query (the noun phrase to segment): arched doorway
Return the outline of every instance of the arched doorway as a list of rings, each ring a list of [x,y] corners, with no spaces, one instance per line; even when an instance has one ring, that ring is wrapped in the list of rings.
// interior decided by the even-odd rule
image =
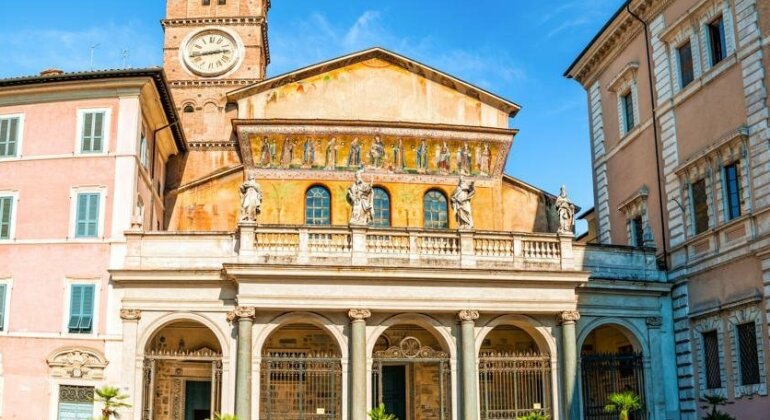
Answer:
[[[481,419],[514,419],[535,413],[552,416],[551,387],[551,365],[550,356],[547,352],[541,351],[532,336],[520,328],[512,325],[498,325],[484,337],[479,354],[479,387]]]
[[[395,415],[399,420],[443,420],[451,418],[451,380],[450,359],[448,351],[432,333],[420,326],[409,324],[400,324],[389,328],[377,338],[373,351],[372,379],[373,401],[374,405],[384,404],[388,412]]]
[[[210,329],[199,322],[188,320],[180,320],[168,324],[156,332],[148,342],[144,354],[142,419],[147,420],[201,420],[212,418],[215,413],[220,411],[221,403],[222,352],[220,343]]]
[[[298,323],[285,325],[272,332],[266,340],[262,350],[260,389],[260,419],[275,420],[334,420],[342,418],[342,369],[340,349],[333,337],[315,325]]]
[[[607,404],[609,396],[613,393],[631,391],[639,395],[644,405],[644,373],[643,360],[641,348],[632,333],[620,326],[612,325],[605,325],[593,329],[584,340],[581,350],[581,365],[583,408],[585,420],[612,420],[616,419],[616,414],[604,412],[604,408]],[[632,415],[631,420],[642,420],[646,418],[644,412],[639,412]]]

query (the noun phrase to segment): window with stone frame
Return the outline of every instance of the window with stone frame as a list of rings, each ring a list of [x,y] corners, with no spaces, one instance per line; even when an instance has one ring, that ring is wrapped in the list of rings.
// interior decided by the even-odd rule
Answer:
[[[706,179],[700,179],[690,184],[690,206],[691,206],[694,234],[696,235],[706,231],[709,229],[709,214],[708,197]]]
[[[610,83],[608,89],[617,94],[617,105],[620,136],[624,137],[636,128],[640,123],[637,80],[637,74],[639,66],[638,62],[631,62],[624,67],[621,71]]]
[[[767,388],[767,373],[765,365],[765,350],[762,325],[764,321],[763,312],[757,303],[753,303],[734,310],[728,314],[728,321],[730,325],[732,365],[732,382],[735,398],[750,397],[758,395],[768,395]],[[762,298],[757,298],[758,303]]]
[[[89,420],[93,418],[94,406],[93,397],[94,399],[94,387],[88,386],[59,385],[58,411],[58,419],[79,420]]]
[[[708,40],[710,64],[713,66],[724,60],[726,57],[726,41],[724,24],[724,20],[722,16],[719,16],[707,24],[705,28]]]
[[[649,228],[649,221],[647,207],[647,202],[649,194],[649,190],[647,186],[642,186],[637,192],[625,200],[618,206],[618,210],[623,213],[627,221],[627,237],[629,246],[641,247],[645,246],[645,239],[650,240],[654,238],[645,238],[646,230],[650,236],[652,232]]]
[[[307,190],[305,197],[305,223],[309,225],[331,225],[331,195],[328,189],[322,186],[314,186]]]
[[[680,87],[683,88],[687,86],[694,81],[695,77],[693,58],[693,54],[691,42],[688,39],[685,43],[677,48],[677,53],[679,72],[679,79]]]
[[[741,216],[741,212],[742,200],[741,195],[740,172],[739,163],[735,162],[722,167],[722,174],[723,195],[726,221],[732,220]]]
[[[726,377],[724,359],[724,323],[720,315],[716,314],[693,321],[693,334],[695,335],[697,371],[697,376],[699,380],[699,388],[701,396],[709,394],[727,397]]]
[[[697,11],[698,20],[700,31],[701,44],[703,60],[706,67],[713,68],[734,53],[736,48],[735,43],[733,15],[732,11],[731,2],[724,0],[711,0],[702,5]]]

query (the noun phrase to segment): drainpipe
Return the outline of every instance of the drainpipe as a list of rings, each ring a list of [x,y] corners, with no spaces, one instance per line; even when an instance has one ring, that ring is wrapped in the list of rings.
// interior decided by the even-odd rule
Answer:
[[[659,150],[659,142],[658,123],[654,89],[654,82],[652,57],[650,53],[650,40],[648,24],[631,10],[631,2],[626,3],[626,9],[630,15],[642,24],[644,28],[644,33],[648,72],[650,97],[652,113],[653,123],[654,146],[656,166],[656,170],[660,211],[660,218],[662,239],[661,237],[663,256],[663,269],[668,270],[668,257],[665,215],[665,205],[663,189],[664,187],[660,164],[661,157]]]

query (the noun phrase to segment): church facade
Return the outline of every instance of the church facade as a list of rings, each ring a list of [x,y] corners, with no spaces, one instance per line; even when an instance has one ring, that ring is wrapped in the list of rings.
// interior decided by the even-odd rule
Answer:
[[[555,419],[604,419],[609,393],[627,391],[637,393],[645,406],[638,419],[679,418],[670,282],[657,266],[653,243],[637,247],[583,244],[573,238],[574,207],[565,189],[555,196],[503,173],[517,131],[508,124],[521,108],[517,104],[397,53],[375,47],[268,79],[267,0],[167,0],[163,69],[76,73],[46,72],[36,77],[0,80],[0,327],[0,418],[87,419],[101,408],[86,397],[105,384],[119,387],[133,406],[121,410],[125,419],[203,419],[231,412],[243,419],[367,419],[366,412],[381,403],[401,420],[512,419],[537,412]],[[40,186],[37,174],[53,171],[67,174]],[[60,133],[58,141],[46,141],[50,133]]]

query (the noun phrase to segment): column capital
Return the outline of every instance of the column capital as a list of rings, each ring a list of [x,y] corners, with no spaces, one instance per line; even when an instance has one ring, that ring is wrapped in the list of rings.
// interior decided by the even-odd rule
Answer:
[[[372,316],[371,315],[371,311],[366,309],[363,309],[358,308],[354,309],[350,309],[348,313],[349,318],[353,321],[358,321],[367,319]]]
[[[645,321],[648,328],[656,328],[656,329],[661,327],[663,323],[662,317],[647,317]]]
[[[253,319],[256,315],[256,307],[237,306],[233,311],[228,312],[227,317],[228,322],[232,323],[234,321],[245,318],[249,318]]]
[[[580,319],[580,313],[577,311],[565,311],[557,314],[557,319],[560,324],[565,324],[574,323]]]
[[[458,314],[458,316],[459,320],[464,321],[470,321],[472,322],[478,319],[480,315],[479,316],[479,311],[475,310],[461,310]]]
[[[124,308],[120,310],[120,315],[121,319],[128,321],[137,321],[141,319],[141,314],[142,314],[141,310],[137,309],[130,309]]]

